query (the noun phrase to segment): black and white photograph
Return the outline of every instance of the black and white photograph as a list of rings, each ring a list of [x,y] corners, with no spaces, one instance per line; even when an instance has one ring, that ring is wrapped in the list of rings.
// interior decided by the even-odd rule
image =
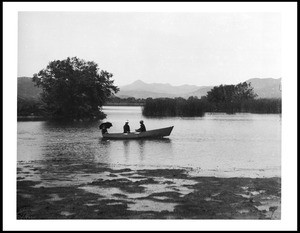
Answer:
[[[3,153],[4,185],[3,214],[7,229],[24,230],[250,230],[290,230],[296,228],[297,182],[297,86],[297,3],[214,2],[210,3],[192,2],[143,2],[86,3],[82,2],[6,3],[4,5],[3,75],[4,109]]]

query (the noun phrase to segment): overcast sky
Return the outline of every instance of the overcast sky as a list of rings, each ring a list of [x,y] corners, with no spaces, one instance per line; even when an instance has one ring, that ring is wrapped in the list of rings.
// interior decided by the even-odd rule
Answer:
[[[47,66],[50,61],[76,56],[82,59],[95,61],[99,67],[114,74],[115,84],[120,86],[129,84],[138,79],[148,83],[169,83],[173,85],[191,84],[202,86],[208,85],[235,84],[251,78],[281,78],[281,15],[277,13],[176,13],[172,12],[164,13],[154,12],[150,13],[126,12],[111,13],[95,12],[19,12],[18,17],[18,76],[31,76]]]

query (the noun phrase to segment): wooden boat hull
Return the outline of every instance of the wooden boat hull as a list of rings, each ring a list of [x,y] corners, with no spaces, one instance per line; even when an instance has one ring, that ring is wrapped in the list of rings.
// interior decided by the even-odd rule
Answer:
[[[103,134],[103,139],[120,139],[124,140],[129,139],[137,139],[156,138],[161,138],[167,136],[169,136],[174,126],[169,127],[163,128],[152,130],[151,130],[144,132],[123,133],[113,133]]]

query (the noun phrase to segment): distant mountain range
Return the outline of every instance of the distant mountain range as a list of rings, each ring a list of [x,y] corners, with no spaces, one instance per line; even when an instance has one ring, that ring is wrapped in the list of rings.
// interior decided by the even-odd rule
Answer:
[[[151,98],[167,97],[174,98],[172,97],[184,96],[188,93],[191,93],[199,89],[199,87],[195,85],[189,85],[173,86],[169,84],[155,83],[148,84],[140,80],[138,80],[130,84],[125,86],[121,86],[119,92],[115,95],[121,98],[133,97],[138,98],[144,98],[153,97]]]
[[[250,79],[245,82],[250,83],[252,84],[250,85],[254,88],[254,92],[258,95],[259,98],[281,98],[281,78],[276,79],[270,78],[261,79],[259,78],[253,78],[255,79]]]
[[[146,98],[150,97],[154,98],[163,97],[169,97],[171,98],[176,97],[180,97],[187,98],[191,96],[196,96],[200,98],[202,96],[206,96],[207,92],[211,90],[215,86],[203,86],[189,85],[173,86],[169,84],[153,83],[149,84],[144,82],[139,79],[131,84],[125,86],[121,86],[119,92],[115,95],[121,98],[133,97],[136,98]],[[254,92],[258,95],[258,98],[281,98],[281,78],[277,79],[269,78],[262,79],[258,78],[250,79],[245,81],[250,84],[254,88]]]
[[[120,91],[116,95],[117,97],[124,98],[132,97],[137,98],[146,98],[150,97],[154,98],[165,97],[173,98],[176,97],[180,97],[187,98],[191,96],[195,96],[199,97],[204,96],[214,87],[212,86],[205,86],[187,85],[173,86],[169,84],[155,83],[146,83],[140,80],[137,80],[131,84],[124,86],[120,86]],[[258,95],[258,98],[281,98],[281,78],[277,79],[269,78],[259,79],[261,78],[255,78],[245,81],[250,84],[254,88],[254,92]],[[41,89],[35,86],[31,78],[25,77],[18,77],[18,98],[27,98],[38,99],[41,92]]]
[[[35,100],[39,99],[40,95],[40,94],[42,91],[42,89],[35,86],[33,82],[32,83],[32,78],[26,77],[18,77],[17,88],[18,98],[27,99],[35,99]]]

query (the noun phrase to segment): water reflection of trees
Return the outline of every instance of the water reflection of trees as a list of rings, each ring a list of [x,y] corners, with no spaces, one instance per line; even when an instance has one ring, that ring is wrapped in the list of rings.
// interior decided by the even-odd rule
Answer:
[[[90,145],[63,141],[58,141],[56,142],[51,142],[49,143],[45,142],[45,145],[42,145],[42,149],[43,159],[39,161],[42,168],[40,175],[41,180],[47,182],[55,181],[71,180],[75,179],[78,174],[88,172],[84,170],[92,165],[94,167],[94,151]]]
[[[51,120],[53,121],[47,121],[43,122],[42,127],[43,130],[51,131],[55,131],[59,130],[60,131],[69,131],[69,129],[74,129],[72,128],[79,129],[94,129],[98,130],[99,121],[85,121],[81,122],[77,121],[76,122],[72,121],[55,121]]]

